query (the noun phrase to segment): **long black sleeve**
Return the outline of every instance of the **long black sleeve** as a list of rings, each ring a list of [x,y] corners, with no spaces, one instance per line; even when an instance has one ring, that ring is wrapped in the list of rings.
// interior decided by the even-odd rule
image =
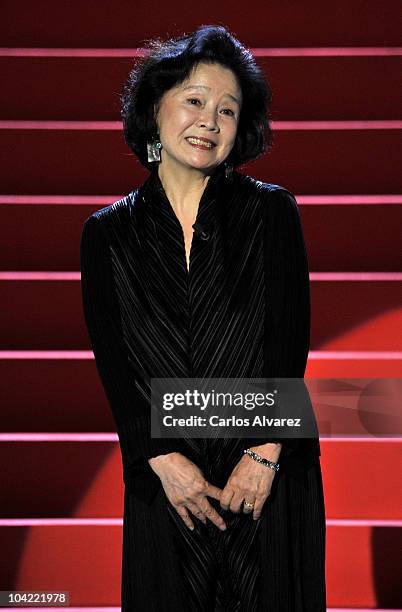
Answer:
[[[306,366],[310,340],[310,294],[309,273],[307,255],[298,205],[293,194],[282,188],[271,191],[267,194],[263,212],[264,220],[263,227],[266,303],[264,349],[264,378],[303,378]],[[245,441],[250,446],[255,446],[269,442],[282,442],[281,459],[303,448],[303,439],[295,438],[249,438]],[[308,389],[305,401],[309,404]]]
[[[108,236],[103,224],[105,220],[94,213],[84,223],[80,246],[81,284],[84,315],[98,372],[115,420],[121,448],[125,480],[130,478],[138,470],[151,472],[159,480],[146,459],[159,455],[182,450],[182,443],[181,439],[152,438],[150,433],[151,413],[144,404],[136,387],[135,377],[130,370],[123,338],[119,306],[114,283]]]
[[[265,348],[267,376],[284,377],[303,377],[305,372],[310,342],[310,291],[308,261],[299,210],[295,197],[288,190],[281,189],[273,192],[265,208],[264,249],[264,261],[266,272],[266,327]]]

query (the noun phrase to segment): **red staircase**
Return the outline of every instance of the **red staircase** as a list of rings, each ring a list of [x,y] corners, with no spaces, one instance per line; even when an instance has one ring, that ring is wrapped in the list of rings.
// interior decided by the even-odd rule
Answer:
[[[395,2],[339,1],[335,3],[258,0],[251,7],[224,0],[213,8],[197,4],[157,5],[156,0],[82,3],[19,0],[2,4],[0,67],[5,94],[0,102],[1,176],[2,248],[0,254],[0,286],[6,307],[0,320],[3,432],[0,436],[1,485],[0,528],[3,551],[0,561],[2,590],[69,590],[72,609],[119,609],[123,495],[121,460],[113,420],[97,374],[82,313],[79,266],[79,243],[83,221],[93,212],[132,190],[148,176],[124,143],[119,117],[119,96],[135,55],[146,38],[190,31],[202,24],[225,24],[254,51],[274,90],[275,150],[243,171],[264,181],[282,184],[294,193],[300,206],[309,257],[312,292],[312,341],[306,377],[402,377],[402,257],[400,241],[402,223],[401,146],[397,93],[402,53]],[[401,439],[334,439],[321,441],[327,522],[327,597],[329,610],[402,609],[402,584],[399,573],[402,539],[401,474]]]

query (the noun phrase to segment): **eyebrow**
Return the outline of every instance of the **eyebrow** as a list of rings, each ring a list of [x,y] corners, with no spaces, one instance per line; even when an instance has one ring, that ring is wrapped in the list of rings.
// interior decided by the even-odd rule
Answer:
[[[184,91],[190,89],[203,89],[210,90],[211,88],[206,86],[200,85],[191,85],[184,88],[183,89]],[[225,95],[231,98],[240,106],[240,102],[236,97],[231,94],[227,93]]]

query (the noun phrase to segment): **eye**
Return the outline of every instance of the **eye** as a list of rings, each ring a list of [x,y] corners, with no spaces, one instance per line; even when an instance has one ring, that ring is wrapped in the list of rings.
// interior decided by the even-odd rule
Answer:
[[[232,116],[234,116],[234,112],[230,109],[222,109],[225,111],[229,111],[229,114],[230,112]]]
[[[196,98],[190,98],[186,100],[191,103],[193,101],[200,102],[200,100]]]

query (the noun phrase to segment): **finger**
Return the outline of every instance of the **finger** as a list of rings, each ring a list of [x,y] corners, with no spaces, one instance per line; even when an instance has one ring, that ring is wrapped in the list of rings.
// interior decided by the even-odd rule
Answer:
[[[254,508],[253,515],[253,520],[257,520],[260,518],[262,511],[262,506],[264,505],[258,504],[260,505],[256,504]]]
[[[235,494],[232,499],[230,505],[230,510],[235,513],[238,513],[242,511],[242,506],[245,495],[243,494],[235,493]],[[249,495],[247,498],[250,499]]]
[[[226,524],[224,520],[211,504],[210,504],[206,498],[198,504],[200,509],[207,518],[213,522],[216,526],[222,530],[226,530]]]
[[[219,514],[209,503],[205,497],[204,500],[197,504],[192,502],[187,502],[187,506],[191,512],[205,524],[207,523],[207,518],[211,520],[217,527],[223,530],[226,528],[225,522]]]
[[[195,516],[205,524],[206,524],[207,520],[205,515],[202,509],[196,504],[192,502],[188,501],[187,503],[187,507],[191,512],[191,513]]]
[[[194,530],[194,525],[187,510],[184,506],[174,506],[176,510],[183,520],[187,527],[188,527],[192,530]]]
[[[260,518],[264,504],[269,494],[268,495],[256,500],[253,513],[253,520],[257,520]]]
[[[209,497],[213,497],[214,499],[219,500],[221,499],[222,491],[223,490],[208,482],[207,485],[206,489],[206,493]]]
[[[220,501],[220,504],[223,509],[228,510],[235,492],[233,489],[229,488],[223,490]]]

